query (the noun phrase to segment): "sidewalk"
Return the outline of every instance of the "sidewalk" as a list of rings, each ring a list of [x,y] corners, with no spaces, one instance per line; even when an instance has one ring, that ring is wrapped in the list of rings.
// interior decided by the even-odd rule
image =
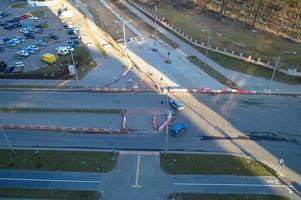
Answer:
[[[149,200],[158,199],[167,199],[167,197],[170,193],[185,192],[205,193],[234,194],[275,194],[288,196],[293,200],[300,199],[291,193],[287,186],[278,182],[275,177],[239,176],[214,176],[192,175],[169,175],[163,172],[160,166],[160,160],[159,153],[153,152],[126,152],[120,151],[119,158],[116,168],[108,174],[104,174],[104,180],[103,187],[101,187],[102,198],[105,200],[118,199],[126,199],[124,200],[139,199]],[[113,185],[115,189],[111,189]]]
[[[232,71],[224,68],[215,62],[210,59],[207,59],[207,63],[213,68],[221,73],[229,79],[237,83],[237,85],[244,89],[263,91],[268,87],[269,80],[249,75],[237,72]],[[191,47],[186,43],[179,39],[171,33],[161,27],[160,26],[158,30],[158,25],[147,17],[134,7],[128,3],[124,0],[120,1],[130,10],[147,23],[156,29],[170,39],[179,45],[178,49],[187,55],[192,55],[197,56],[200,60],[205,61],[205,56],[198,51]],[[296,93],[294,92],[301,93],[301,85],[290,85],[277,82],[273,82],[271,89],[275,92],[289,92]]]

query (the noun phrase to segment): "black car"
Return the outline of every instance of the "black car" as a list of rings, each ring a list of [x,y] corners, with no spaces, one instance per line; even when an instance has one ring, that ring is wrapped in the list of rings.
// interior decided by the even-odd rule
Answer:
[[[6,42],[8,41],[12,39],[5,37],[0,39],[3,40],[5,42]]]
[[[6,26],[4,26],[3,29],[10,30],[12,30],[14,28],[10,25]]]
[[[11,24],[10,26],[13,28],[17,28],[22,26],[21,23],[18,22],[18,23]]]
[[[35,35],[33,33],[29,32],[30,33],[25,33],[24,36],[28,38],[35,38]]]
[[[41,29],[38,29],[33,32],[40,34],[43,34],[45,32]]]
[[[9,66],[11,67],[6,67],[4,70],[5,75],[6,74],[9,74],[13,72],[15,68],[15,66]]]
[[[3,61],[1,61],[0,64],[0,72],[4,70],[7,66],[7,64]]]
[[[1,22],[0,25],[3,26],[7,26],[9,24],[6,22]]]
[[[59,38],[58,36],[54,34],[50,34],[50,38],[56,40],[60,39]]]

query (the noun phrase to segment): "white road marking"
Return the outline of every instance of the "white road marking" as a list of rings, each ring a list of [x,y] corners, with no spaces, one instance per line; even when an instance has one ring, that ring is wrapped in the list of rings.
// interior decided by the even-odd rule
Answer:
[[[139,179],[140,165],[141,156],[139,153],[138,157],[137,162],[136,172],[135,185],[132,185],[133,188],[140,188],[143,186],[139,185]]]
[[[92,181],[86,180],[75,180],[59,179],[39,179],[23,178],[6,178],[0,177],[0,180],[13,181],[25,181],[42,182],[60,182],[69,183],[67,182],[72,183],[99,183],[103,181],[94,181],[90,180]]]
[[[226,186],[243,187],[278,187],[287,188],[287,186],[286,185],[282,185],[266,184],[215,184],[199,183],[173,183],[173,185],[184,186]]]
[[[184,52],[179,49],[175,49],[186,57],[188,56],[188,55],[184,53]]]
[[[141,155],[152,155],[159,156],[160,153],[157,151],[120,151],[119,154],[130,155],[138,155],[136,154]]]

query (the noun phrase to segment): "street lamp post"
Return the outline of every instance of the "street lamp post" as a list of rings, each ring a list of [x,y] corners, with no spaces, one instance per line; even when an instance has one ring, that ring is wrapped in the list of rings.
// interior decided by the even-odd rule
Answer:
[[[72,60],[73,65],[75,69],[75,73],[78,86],[79,86],[79,81],[78,74],[74,59],[73,52],[74,50],[71,49],[70,52]]]
[[[298,52],[281,52],[278,57],[273,71],[271,78],[269,82],[269,84],[267,90],[269,92],[271,91],[270,88],[275,75],[277,69],[282,55],[287,54],[295,54]]]
[[[169,121],[168,117],[169,113],[168,96],[168,92],[166,95],[166,106],[167,120],[166,130],[165,141],[165,157],[167,154],[168,146],[168,142],[169,138],[167,137],[169,137],[168,133],[169,127]]]
[[[112,132],[112,120],[110,120],[110,142],[109,142],[111,147],[112,153],[112,160],[115,160],[114,149],[114,144]]]
[[[207,30],[208,34],[208,38],[206,52],[205,60],[204,61],[205,65],[207,65],[207,60],[209,47],[211,38],[211,33],[209,29],[202,29],[202,32],[206,32]]]
[[[124,44],[125,52],[127,50],[126,37],[126,30],[125,26],[126,24],[131,22],[133,20],[130,20],[126,21],[115,21],[115,23],[122,23],[123,35]]]

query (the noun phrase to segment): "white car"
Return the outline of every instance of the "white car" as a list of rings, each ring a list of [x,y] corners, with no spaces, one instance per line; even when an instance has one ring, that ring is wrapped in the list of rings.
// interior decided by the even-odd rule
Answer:
[[[65,55],[69,53],[69,51],[67,47],[61,46],[55,49],[57,54],[60,55]]]
[[[39,49],[39,47],[37,46],[28,46],[29,49],[34,49],[32,50],[38,51]]]
[[[39,18],[35,16],[29,16],[28,19],[35,20],[37,20]]]
[[[24,63],[22,62],[16,62],[15,67],[24,67]]]
[[[24,57],[28,57],[29,55],[29,53],[27,51],[23,50],[19,51],[18,50],[17,54]]]

